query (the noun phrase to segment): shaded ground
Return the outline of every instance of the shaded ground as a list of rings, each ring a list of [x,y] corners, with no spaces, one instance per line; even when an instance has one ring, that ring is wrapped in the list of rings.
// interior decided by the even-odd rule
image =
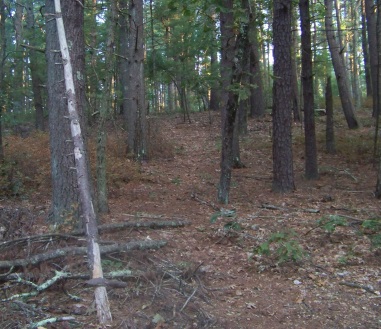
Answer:
[[[161,156],[137,168],[126,160],[111,163],[110,214],[102,218],[102,223],[136,220],[184,219],[190,221],[190,225],[180,228],[156,230],[123,230],[102,234],[102,241],[128,241],[137,239],[168,240],[167,247],[154,251],[139,251],[112,255],[104,259],[105,271],[128,268],[136,272],[136,276],[127,280],[128,288],[108,290],[114,320],[112,328],[352,328],[380,328],[380,258],[377,251],[371,249],[369,236],[360,229],[362,221],[380,216],[380,201],[373,197],[377,171],[371,161],[373,128],[368,118],[363,119],[363,128],[350,132],[339,122],[336,128],[338,154],[333,156],[325,154],[323,140],[324,117],[318,117],[318,127],[320,179],[310,182],[304,179],[303,146],[300,126],[294,126],[296,192],[286,195],[271,193],[271,117],[249,121],[249,134],[242,141],[242,158],[247,168],[234,170],[230,203],[225,209],[235,210],[236,217],[216,217],[216,187],[219,177],[220,128],[218,114],[193,114],[191,123],[183,123],[181,116],[157,118],[151,127]],[[0,328],[23,328],[23,324],[52,316],[74,315],[80,323],[72,327],[96,328],[96,316],[92,302],[93,288],[84,285],[82,280],[68,280],[20,304],[9,302],[1,303]],[[17,206],[29,209],[34,215],[33,224],[19,215],[16,236],[46,232],[50,229],[44,220],[49,206],[49,196],[44,179],[40,177],[40,187],[23,200],[19,197]],[[269,256],[255,255],[252,251],[278,232],[295,232],[295,236],[286,238],[283,245],[297,256],[303,256],[297,247],[301,246],[309,254],[300,261],[277,264],[279,259],[273,251]],[[53,270],[64,269],[73,273],[86,273],[83,257],[72,256],[23,270],[31,279],[40,283],[53,275]],[[20,250],[7,251],[2,258],[19,257],[26,249],[41,253],[38,248],[56,248],[70,245],[71,241],[45,242]],[[318,227],[317,221],[322,218],[345,219],[347,226],[338,228],[332,233],[327,233],[323,227]],[[21,290],[20,286],[3,283],[3,297]],[[16,201],[3,198],[1,206],[14,209]],[[49,328],[71,328],[67,322],[52,324]],[[73,301],[65,292],[81,297],[82,301]],[[120,147],[114,142],[112,152],[120,155]],[[120,170],[124,166],[129,166],[129,170]]]

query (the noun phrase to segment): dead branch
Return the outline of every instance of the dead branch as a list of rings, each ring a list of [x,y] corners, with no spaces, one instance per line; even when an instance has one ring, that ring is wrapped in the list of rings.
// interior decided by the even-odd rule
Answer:
[[[216,211],[220,211],[221,209],[212,202],[203,200],[196,195],[196,193],[192,192],[191,197],[193,199],[204,205],[206,205],[210,207],[214,210]]]
[[[110,224],[106,224],[98,226],[99,233],[103,233],[109,231],[120,229],[130,228],[143,229],[157,229],[170,228],[183,227],[190,224],[190,222],[185,220],[177,219],[161,221],[148,221],[144,222],[138,221],[131,221],[121,222]],[[76,230],[68,234],[54,233],[38,235],[33,235],[11,240],[0,242],[0,250],[4,250],[6,249],[15,247],[17,245],[22,245],[29,244],[33,242],[49,242],[62,239],[66,240],[73,239],[79,239],[78,236],[83,235],[85,231],[81,230]],[[155,215],[131,215],[125,214],[126,216],[137,217],[142,218],[150,216],[149,218],[162,218],[159,216],[155,217]]]
[[[338,284],[342,285],[349,286],[347,287],[362,289],[370,293],[372,293],[378,295],[380,294],[376,291],[375,291],[373,287],[369,285],[363,285],[352,282],[348,282],[344,281],[346,282],[341,282]]]
[[[68,321],[72,322],[76,321],[75,317],[71,316],[65,316],[63,317],[58,317],[50,318],[34,323],[27,327],[30,328],[39,328],[52,323]]]
[[[139,221],[133,222],[122,222],[104,225],[99,226],[98,228],[101,233],[105,231],[109,231],[117,229],[130,228],[145,228],[158,229],[167,228],[184,227],[185,225],[189,225],[190,223],[189,221],[179,220],[168,220],[166,221],[155,221],[143,222]],[[129,215],[132,216],[134,215]]]
[[[12,267],[34,265],[38,264],[45,261],[69,255],[84,255],[88,252],[86,247],[67,247],[41,254],[34,255],[29,257],[25,259],[20,259],[5,261],[0,261],[0,269],[6,269]],[[116,252],[128,251],[135,250],[156,249],[165,246],[167,242],[163,240],[150,240],[146,241],[134,241],[124,244],[116,244],[105,246],[100,247],[101,254]]]

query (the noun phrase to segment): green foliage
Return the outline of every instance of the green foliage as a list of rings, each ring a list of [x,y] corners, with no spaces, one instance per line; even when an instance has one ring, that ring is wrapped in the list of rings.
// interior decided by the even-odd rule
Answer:
[[[178,176],[177,176],[171,180],[171,184],[172,183],[176,185],[180,185],[181,181],[181,178]]]
[[[234,220],[231,220],[225,223],[223,227],[223,230],[227,232],[230,231],[240,231],[242,230],[242,226],[236,221],[233,219],[236,217],[236,210],[234,209],[227,209],[221,208],[221,210],[212,214],[211,218],[210,219],[210,223],[216,223],[219,218],[231,218]]]
[[[8,196],[6,197],[18,196],[24,193],[24,184],[23,182],[25,178],[23,174],[18,170],[17,165],[14,161],[2,161],[0,164],[0,196]]]
[[[371,243],[373,248],[377,249],[381,247],[381,218],[375,218],[366,220],[362,223],[362,227],[363,231],[367,232],[370,236]]]
[[[117,260],[112,260],[104,259],[103,261],[103,258],[101,262],[102,264],[102,268],[103,268],[110,272],[110,271],[114,271],[121,270],[124,268],[124,264],[121,262]]]
[[[218,218],[223,217],[234,218],[236,217],[236,213],[235,209],[230,209],[232,210],[221,208],[221,210],[217,212],[216,212],[212,215],[210,219],[210,223],[214,223],[216,222]]]
[[[338,226],[348,226],[348,222],[347,221],[344,217],[337,215],[328,215],[330,216],[325,216],[321,218],[317,221],[319,227],[323,228],[326,232],[331,233],[333,233]]]
[[[292,230],[288,231],[282,231],[274,233],[263,243],[254,249],[254,254],[269,256],[273,255],[276,259],[276,263],[279,264],[289,261],[296,262],[301,260],[307,256],[307,253],[295,238],[297,234]]]

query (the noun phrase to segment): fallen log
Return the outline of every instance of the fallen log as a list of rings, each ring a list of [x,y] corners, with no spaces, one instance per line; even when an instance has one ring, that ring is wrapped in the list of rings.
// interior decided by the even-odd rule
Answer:
[[[4,261],[0,261],[0,269],[7,269],[13,267],[35,265],[45,261],[69,255],[84,255],[88,252],[86,247],[67,247],[40,254],[33,255],[23,259],[8,260]],[[124,244],[116,244],[105,246],[100,246],[100,253],[103,254],[114,252],[118,252],[136,250],[157,249],[163,247],[168,243],[164,240],[148,240],[146,241],[134,241]]]

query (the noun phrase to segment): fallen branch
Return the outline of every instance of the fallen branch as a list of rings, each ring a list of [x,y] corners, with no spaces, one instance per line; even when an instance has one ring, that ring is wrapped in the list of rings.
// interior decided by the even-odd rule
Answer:
[[[62,317],[58,317],[50,318],[34,323],[33,323],[26,328],[37,328],[42,327],[48,324],[59,322],[69,321],[70,322],[76,321],[75,317],[69,316],[66,316]]]
[[[176,220],[168,221],[170,220],[166,221],[157,221],[143,222],[139,221],[135,222],[122,222],[104,225],[99,226],[98,228],[101,233],[105,231],[109,231],[117,229],[130,228],[144,228],[159,229],[166,228],[185,227],[183,226],[188,225],[191,223],[188,221],[180,220]]]
[[[183,227],[190,224],[190,222],[185,220],[177,219],[161,221],[148,221],[144,222],[138,221],[133,221],[119,222],[111,224],[106,224],[98,226],[99,233],[102,233],[118,229],[132,228],[141,229],[157,229],[170,228]],[[68,234],[53,233],[47,234],[37,235],[33,235],[11,240],[0,242],[0,250],[4,250],[12,247],[12,248],[19,244],[22,245],[28,244],[36,242],[50,242],[61,239],[67,240],[72,239],[79,239],[78,235],[79,236],[84,234],[84,230],[76,230]],[[133,215],[128,215],[126,216],[143,217],[147,217],[149,216]],[[153,217],[153,214],[151,218],[161,218],[159,217]]]
[[[370,293],[377,295],[379,295],[379,292],[374,290],[374,288],[369,285],[363,285],[352,282],[348,282],[344,281],[346,282],[341,282],[338,284],[342,285],[349,286],[347,287],[362,289]]]
[[[197,201],[202,204],[206,205],[210,207],[214,210],[216,211],[220,211],[221,209],[212,202],[203,200],[196,195],[197,194],[192,192],[191,197],[193,199]]]
[[[34,255],[29,257],[25,259],[19,259],[7,261],[0,261],[0,269],[6,269],[11,267],[22,266],[35,265],[45,261],[69,255],[83,255],[87,253],[87,247],[68,247],[59,249],[49,252],[41,254]],[[116,252],[128,251],[135,250],[156,249],[164,246],[168,243],[163,240],[149,240],[145,241],[135,241],[124,244],[116,244],[105,246],[100,247],[101,254]]]

